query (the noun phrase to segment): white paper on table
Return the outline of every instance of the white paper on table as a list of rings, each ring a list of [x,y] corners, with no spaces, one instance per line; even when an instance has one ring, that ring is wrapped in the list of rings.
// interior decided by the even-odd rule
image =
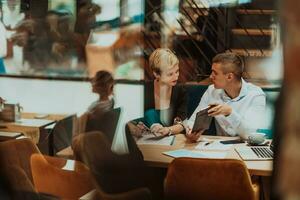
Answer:
[[[12,138],[17,137],[22,135],[22,133],[20,132],[14,132],[0,131],[0,136],[7,137],[11,137]]]
[[[213,158],[222,159],[226,157],[227,153],[228,152],[221,152],[203,151],[195,151],[183,149],[180,149],[171,151],[163,152],[164,155],[167,155],[176,158],[183,157],[200,158]]]
[[[69,158],[66,162],[65,166],[62,168],[63,170],[74,171],[75,167],[75,161],[73,160],[69,160]]]
[[[224,145],[225,144],[220,143],[220,141],[211,141],[205,142],[207,141],[202,142],[202,140],[195,148],[195,149],[202,150],[212,150],[225,151],[229,150],[232,146],[232,144],[228,144]]]
[[[170,136],[167,136],[160,139],[150,139],[155,137],[151,134],[146,134],[148,135],[143,135],[143,137],[137,140],[137,144],[141,145],[142,144],[146,144],[163,145],[172,145],[174,141],[175,137],[174,135]]]
[[[45,126],[54,122],[54,120],[40,119],[23,119],[22,117],[22,119],[16,122],[13,122],[17,125],[27,126],[32,127],[40,127]]]

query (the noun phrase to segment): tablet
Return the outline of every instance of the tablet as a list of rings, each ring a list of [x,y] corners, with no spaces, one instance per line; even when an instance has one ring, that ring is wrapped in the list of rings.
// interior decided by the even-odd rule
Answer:
[[[209,129],[212,118],[211,116],[208,116],[208,111],[211,107],[209,106],[201,110],[196,114],[196,118],[192,129],[192,132],[198,132],[202,130],[206,130]]]

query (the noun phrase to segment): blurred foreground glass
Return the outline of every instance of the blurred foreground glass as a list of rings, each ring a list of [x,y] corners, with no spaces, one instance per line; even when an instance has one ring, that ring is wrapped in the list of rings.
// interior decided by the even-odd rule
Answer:
[[[122,53],[114,53],[122,48],[119,44],[116,48],[116,43],[120,44],[121,25],[120,20],[122,16],[118,13],[112,21],[102,14],[111,12],[107,5],[115,4],[115,9],[121,10],[120,1],[116,0],[110,2],[86,0],[57,0],[31,1],[11,0],[7,1],[1,0],[0,19],[0,43],[1,47],[0,56],[0,74],[49,76],[72,77],[83,77],[92,76],[96,70],[106,69],[114,73],[118,65],[129,63],[132,61],[131,57],[125,61],[114,55],[119,54],[126,58]],[[123,5],[128,11],[132,10],[132,6],[139,7],[138,15],[143,15],[143,8],[139,4],[135,5],[130,0],[127,6]],[[126,72],[125,68],[133,68],[127,66],[122,68],[118,76],[127,78]],[[134,47],[128,51],[136,55],[139,48]],[[140,79],[144,77],[139,74],[129,79]],[[101,49],[101,54],[92,51],[98,51]],[[139,3],[143,6],[143,1]]]

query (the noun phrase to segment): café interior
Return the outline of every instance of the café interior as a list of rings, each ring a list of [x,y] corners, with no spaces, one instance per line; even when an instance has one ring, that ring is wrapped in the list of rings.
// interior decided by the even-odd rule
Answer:
[[[298,54],[300,47],[298,43],[300,14],[300,2],[290,0],[94,0],[0,0],[0,199],[95,199],[122,200],[162,199],[213,200],[219,199],[238,200],[300,199],[299,150],[300,141],[299,130],[299,71],[300,58]],[[241,61],[243,81],[259,87],[265,96],[265,107],[262,118],[256,118],[260,123],[259,129],[253,129],[250,136],[242,137],[242,133],[231,135],[219,135],[211,126],[212,122],[196,141],[189,140],[186,122],[191,118],[202,98],[214,83],[212,79],[215,75],[213,68],[215,55],[226,53],[237,56]],[[145,108],[152,94],[147,85],[156,81],[158,76],[151,63],[152,53],[157,49],[166,50],[179,61],[175,85],[185,90],[184,96],[179,94],[175,98],[185,98],[185,119],[174,119],[174,125],[184,128],[179,134],[167,126],[167,134],[157,135],[153,128],[157,122],[148,125],[148,115]],[[105,99],[105,104],[100,105],[102,110],[92,114],[93,106]],[[245,118],[248,122],[256,123],[252,118]],[[103,92],[108,83],[109,89]]]

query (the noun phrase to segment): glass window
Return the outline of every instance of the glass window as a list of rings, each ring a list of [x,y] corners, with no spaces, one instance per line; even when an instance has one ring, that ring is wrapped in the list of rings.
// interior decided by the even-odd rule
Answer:
[[[101,7],[101,13],[97,15],[96,16],[96,20],[99,21],[105,21],[112,20],[116,18],[120,17],[120,0],[109,0],[111,1],[103,0],[93,0],[93,2]]]

